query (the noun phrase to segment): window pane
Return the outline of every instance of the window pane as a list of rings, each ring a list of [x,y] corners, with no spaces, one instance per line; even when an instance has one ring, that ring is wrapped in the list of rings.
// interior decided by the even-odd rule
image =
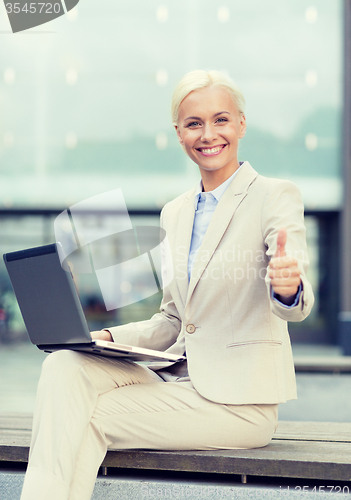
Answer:
[[[175,84],[185,72],[195,68],[225,69],[236,80],[246,96],[248,131],[241,144],[240,159],[248,160],[263,175],[292,178],[300,186],[307,208],[330,209],[340,206],[340,136],[342,0],[319,0],[315,7],[304,0],[251,0],[221,4],[208,0],[183,0],[163,5],[153,0],[107,1],[100,5],[93,0],[84,0],[72,12],[32,31],[3,35],[0,50],[1,69],[0,76],[0,177],[1,203],[5,206],[64,206],[116,187],[122,188],[129,207],[160,206],[195,184],[198,177],[197,167],[186,158],[179,146],[170,118],[170,100]],[[0,16],[0,30],[9,30],[8,18]]]

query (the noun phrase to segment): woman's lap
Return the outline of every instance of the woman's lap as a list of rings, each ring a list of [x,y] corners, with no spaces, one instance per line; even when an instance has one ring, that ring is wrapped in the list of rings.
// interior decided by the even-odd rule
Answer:
[[[276,429],[278,405],[224,405],[210,401],[199,395],[190,382],[165,382],[152,371],[145,367],[118,359],[101,357],[69,351],[49,355],[43,377],[51,388],[60,386],[60,392],[64,391],[67,405],[73,399],[70,393],[78,376],[79,393],[83,384],[85,392],[96,390],[96,403],[91,420],[106,437],[108,446],[121,449],[136,448],[161,449],[191,449],[246,448],[265,446],[270,440]]]
[[[136,448],[178,450],[251,448],[265,446],[270,440],[275,431],[277,423],[278,405],[226,405],[212,402],[199,395],[190,382],[164,382],[121,387],[110,391],[99,396],[92,420],[104,433],[110,448],[125,449]]]

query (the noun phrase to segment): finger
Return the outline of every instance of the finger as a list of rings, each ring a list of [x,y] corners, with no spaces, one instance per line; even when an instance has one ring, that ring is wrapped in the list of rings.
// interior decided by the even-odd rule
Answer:
[[[286,255],[285,248],[286,243],[287,239],[287,235],[286,228],[281,228],[278,233],[277,238],[277,248],[274,257],[283,257]]]
[[[276,293],[278,294],[277,289],[281,287],[290,287],[297,288],[300,284],[300,279],[297,277],[289,280],[283,279],[272,279],[271,281],[271,285]]]
[[[268,269],[269,276],[287,276],[300,275],[301,273],[298,267],[299,266],[280,266],[282,267],[276,266],[270,266]]]
[[[272,279],[281,279],[296,278],[300,277],[300,272],[297,268],[287,269],[289,268],[285,268],[281,269],[270,269],[268,273],[269,277]]]
[[[273,287],[274,292],[278,295],[282,296],[283,297],[290,297],[295,296],[298,290],[298,286],[282,286],[278,287]]]
[[[269,265],[269,267],[274,269],[298,267],[298,265],[297,260],[293,258],[288,256],[283,256],[285,257],[274,257],[270,260]]]

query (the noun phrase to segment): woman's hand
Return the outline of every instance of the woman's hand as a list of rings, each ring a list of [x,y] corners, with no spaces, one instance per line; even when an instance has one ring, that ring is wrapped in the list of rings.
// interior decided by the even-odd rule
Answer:
[[[278,233],[277,240],[277,249],[275,254],[271,261],[270,260],[268,273],[271,280],[271,283],[274,293],[279,296],[278,299],[283,303],[287,305],[292,305],[301,282],[300,274],[301,274],[297,264],[297,260],[286,255],[285,248],[287,237],[286,228],[281,228]]]
[[[91,334],[92,340],[103,340],[113,342],[113,339],[111,333],[107,330],[102,330],[98,331],[94,331],[90,332]]]

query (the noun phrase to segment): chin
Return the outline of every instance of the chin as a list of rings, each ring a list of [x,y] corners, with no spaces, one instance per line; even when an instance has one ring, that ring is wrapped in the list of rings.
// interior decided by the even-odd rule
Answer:
[[[202,162],[201,164],[199,161],[198,166],[204,170],[209,171],[214,170],[218,170],[224,168],[228,167],[228,163],[222,164],[224,163],[218,164],[214,164],[210,165]]]
[[[200,169],[210,172],[211,171],[217,171],[223,168],[223,166],[215,167],[210,167],[206,166],[198,165]]]

